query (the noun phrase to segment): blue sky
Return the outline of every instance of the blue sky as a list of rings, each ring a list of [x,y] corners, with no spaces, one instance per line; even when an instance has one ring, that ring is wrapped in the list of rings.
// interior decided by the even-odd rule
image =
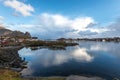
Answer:
[[[33,36],[37,36],[42,39],[55,38],[66,37],[70,38],[71,37],[75,38],[78,37],[109,37],[120,36],[120,32],[117,30],[120,30],[120,28],[119,24],[120,20],[118,20],[120,15],[120,0],[0,0],[0,25],[2,25],[6,27],[7,28],[14,30],[19,30],[24,32],[26,31],[30,32]]]

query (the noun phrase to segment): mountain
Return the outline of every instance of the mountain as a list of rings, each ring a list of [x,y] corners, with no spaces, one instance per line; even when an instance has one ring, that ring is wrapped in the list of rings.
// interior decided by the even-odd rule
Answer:
[[[2,26],[0,26],[0,36],[6,36],[13,37],[26,38],[31,38],[31,36],[29,32],[26,32],[24,33],[20,31],[14,31],[7,29]]]
[[[9,34],[13,32],[12,31],[3,27],[4,26],[0,26],[0,36],[4,36]]]

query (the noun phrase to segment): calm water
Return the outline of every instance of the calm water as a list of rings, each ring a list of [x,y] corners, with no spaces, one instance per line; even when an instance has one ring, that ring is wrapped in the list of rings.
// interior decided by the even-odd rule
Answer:
[[[34,51],[29,48],[24,48],[19,51],[20,56],[27,59],[25,60],[28,61],[28,68],[27,68],[22,71],[22,75],[25,76],[38,76],[36,77],[45,76],[61,76],[78,75],[89,75],[102,77],[108,79],[106,80],[110,80],[114,78],[115,77],[120,78],[120,43],[116,43],[110,42],[111,43],[103,42],[79,42],[79,46],[69,47],[66,48],[66,50],[50,50],[45,48],[41,49],[35,50]]]

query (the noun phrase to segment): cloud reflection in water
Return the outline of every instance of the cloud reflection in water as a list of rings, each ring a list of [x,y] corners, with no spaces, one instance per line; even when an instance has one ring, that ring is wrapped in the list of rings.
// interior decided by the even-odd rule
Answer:
[[[67,47],[66,50],[57,50],[41,49],[32,51],[28,48],[29,49],[23,48],[23,49],[19,51],[19,53],[21,56],[26,58],[26,61],[28,61],[28,68],[27,68],[22,71],[22,75],[27,76],[25,75],[34,76],[49,76],[62,75],[60,76],[75,74],[81,74],[82,71],[84,75],[85,74],[89,74],[88,73],[92,75],[103,75],[103,77],[114,75],[119,76],[120,68],[119,69],[120,65],[119,63],[120,57],[119,49],[120,47],[120,43],[116,43],[94,42],[81,42],[78,44],[80,44],[79,46],[71,47]],[[104,74],[103,72],[104,69]],[[109,67],[110,66],[112,67]]]
[[[30,51],[30,49],[25,50],[27,49],[24,48],[23,50],[19,51],[20,55],[25,57],[28,58],[32,57],[32,60],[31,59],[30,62],[32,61],[33,65],[35,63],[37,63],[47,67],[50,66],[59,65],[65,63],[66,63],[71,60],[74,60],[78,62],[88,62],[92,61],[93,57],[94,56],[92,56],[89,54],[88,54],[86,49],[85,48],[81,48],[78,46],[75,47],[75,48],[67,50],[62,50],[58,51],[60,50],[54,51],[55,50],[42,49],[34,51]],[[33,63],[33,61],[34,61],[36,62]]]

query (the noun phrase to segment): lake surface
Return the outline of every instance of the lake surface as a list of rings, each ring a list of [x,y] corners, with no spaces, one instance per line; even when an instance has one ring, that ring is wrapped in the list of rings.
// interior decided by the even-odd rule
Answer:
[[[111,80],[116,77],[120,79],[120,43],[108,42],[87,42],[81,41],[78,46],[68,47],[67,46],[66,50],[52,50],[45,48],[40,49],[36,50],[32,50],[29,48],[24,48],[19,51],[19,55],[27,61],[28,61],[28,65],[27,63],[28,68],[27,68],[22,71],[22,75],[25,76],[43,77],[51,76],[61,76],[78,75],[82,75],[97,76],[105,78],[108,80]]]

